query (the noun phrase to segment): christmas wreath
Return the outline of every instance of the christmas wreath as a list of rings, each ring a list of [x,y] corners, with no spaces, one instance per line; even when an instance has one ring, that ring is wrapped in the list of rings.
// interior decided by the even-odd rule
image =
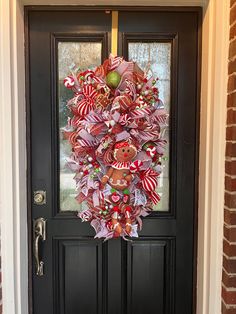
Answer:
[[[78,216],[84,221],[89,221],[97,233],[95,237],[108,239],[113,237],[138,236],[137,230],[142,228],[142,217],[147,216],[152,210],[153,205],[158,203],[160,198],[156,191],[158,183],[158,177],[162,171],[161,158],[164,152],[166,142],[163,138],[163,129],[167,124],[168,115],[164,109],[156,85],[157,80],[143,70],[134,62],[125,60],[121,57],[111,55],[104,63],[93,70],[89,69],[83,72],[77,71],[66,77],[64,81],[65,87],[70,89],[75,93],[67,104],[73,117],[68,117],[68,124],[64,131],[64,136],[71,144],[72,152],[67,164],[75,174],[76,186],[78,193],[76,198],[79,203],[86,202],[86,208],[79,212]]]

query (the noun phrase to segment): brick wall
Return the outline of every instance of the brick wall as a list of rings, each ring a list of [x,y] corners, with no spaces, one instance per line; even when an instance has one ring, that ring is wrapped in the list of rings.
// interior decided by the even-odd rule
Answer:
[[[225,180],[225,196],[224,219],[223,259],[222,286],[222,314],[236,314],[236,0],[231,0],[230,17],[230,37],[229,60],[228,72],[229,76],[228,83],[227,119],[226,140]]]

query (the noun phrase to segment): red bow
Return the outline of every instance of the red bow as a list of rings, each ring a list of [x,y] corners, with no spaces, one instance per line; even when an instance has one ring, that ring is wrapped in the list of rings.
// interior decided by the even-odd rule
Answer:
[[[82,93],[84,97],[81,101],[78,102],[77,111],[80,116],[84,116],[88,114],[94,107],[95,103],[95,99],[97,96],[97,92],[91,85],[87,85],[83,88]]]
[[[149,196],[154,204],[156,204],[158,203],[160,199],[159,195],[155,192],[158,182],[157,183],[157,178],[159,174],[157,172],[150,168],[146,169],[148,170],[143,171],[140,175],[141,183],[143,188]]]
[[[142,172],[141,172],[140,176],[142,187],[143,187],[145,191],[154,191],[157,186],[157,179],[158,173],[150,168],[148,168],[148,169]]]

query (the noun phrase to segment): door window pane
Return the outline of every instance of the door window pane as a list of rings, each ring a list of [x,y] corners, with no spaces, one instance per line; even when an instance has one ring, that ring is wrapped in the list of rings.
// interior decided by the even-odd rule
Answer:
[[[129,60],[136,61],[143,70],[149,70],[154,77],[158,77],[159,79],[157,83],[157,86],[159,90],[160,99],[163,101],[164,107],[169,114],[170,110],[170,96],[171,68],[171,43],[167,42],[128,42],[128,52]],[[159,178],[157,191],[161,197],[161,201],[155,207],[154,205],[154,210],[159,211],[168,211],[169,209],[169,141],[169,127],[166,127],[164,131],[164,136],[167,141],[166,150],[163,159],[162,158],[163,171]]]
[[[73,97],[73,92],[64,87],[63,80],[69,74],[69,71],[78,68],[82,71],[88,68],[93,68],[101,63],[102,59],[102,42],[58,42],[58,90],[59,112],[59,126],[60,130],[66,126],[68,116],[70,116],[70,112],[66,106],[68,100]],[[78,192],[75,187],[74,174],[67,166],[67,159],[71,153],[71,147],[67,140],[63,139],[62,132],[60,132],[60,211],[76,211],[81,210],[84,204],[81,205],[74,199]]]
[[[59,127],[60,129],[66,126],[68,117],[70,113],[66,106],[67,101],[72,97],[72,92],[64,87],[63,80],[69,73],[70,69],[80,68],[82,70],[89,68],[93,68],[102,63],[102,46],[101,42],[58,42],[58,79],[59,115]],[[149,66],[152,72],[153,76],[160,78],[157,84],[160,94],[160,98],[163,102],[166,110],[169,112],[170,106],[170,88],[171,66],[171,43],[152,42],[147,43],[141,42],[133,42],[128,45],[129,60],[137,61],[143,70]],[[78,192],[75,188],[74,174],[66,165],[66,160],[71,152],[71,147],[67,140],[64,140],[60,131],[60,211],[76,211],[81,210],[81,206],[85,204],[79,205],[75,198]],[[162,161],[163,166],[163,172],[159,179],[159,186],[157,190],[161,197],[161,202],[153,209],[160,211],[169,211],[169,129],[167,126],[165,132],[165,137],[168,143],[166,147],[165,156]]]

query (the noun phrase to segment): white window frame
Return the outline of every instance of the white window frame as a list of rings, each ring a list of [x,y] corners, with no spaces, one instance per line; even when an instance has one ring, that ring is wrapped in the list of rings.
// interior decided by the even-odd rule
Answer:
[[[197,301],[197,314],[221,314],[221,286],[223,222],[225,141],[226,113],[227,81],[227,67],[229,36],[229,0],[132,0],[111,1],[33,0],[0,0],[0,123],[0,166],[0,209],[2,269],[2,276],[3,304],[4,314],[28,314],[28,303],[27,214],[26,185],[26,148],[24,67],[25,69],[24,50],[24,5],[55,4],[89,5],[93,4],[100,5],[129,5],[202,6],[204,10],[203,23],[202,70],[200,146],[199,189],[198,246]]]

